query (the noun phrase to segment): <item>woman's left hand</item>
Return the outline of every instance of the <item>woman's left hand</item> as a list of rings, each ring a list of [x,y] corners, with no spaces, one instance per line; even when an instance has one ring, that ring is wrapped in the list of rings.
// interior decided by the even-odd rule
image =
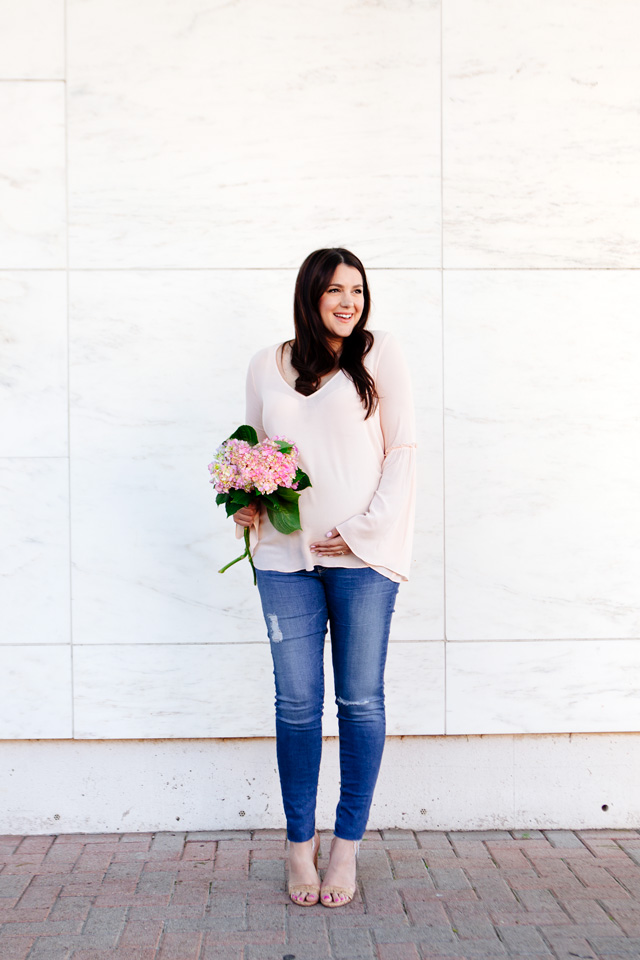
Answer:
[[[331,529],[323,540],[315,542],[310,545],[310,551],[318,556],[327,557],[335,557],[350,554],[351,550],[335,528]]]

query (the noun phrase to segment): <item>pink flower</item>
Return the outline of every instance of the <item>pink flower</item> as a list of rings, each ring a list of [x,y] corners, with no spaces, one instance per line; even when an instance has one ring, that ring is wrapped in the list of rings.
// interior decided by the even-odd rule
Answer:
[[[228,440],[219,447],[212,462],[208,467],[212,477],[211,482],[218,493],[227,493],[232,489],[240,489],[249,493],[253,491],[263,494],[273,493],[280,487],[297,489],[295,478],[298,467],[299,452],[296,446],[282,437],[277,436],[263,440],[253,447],[244,440]]]

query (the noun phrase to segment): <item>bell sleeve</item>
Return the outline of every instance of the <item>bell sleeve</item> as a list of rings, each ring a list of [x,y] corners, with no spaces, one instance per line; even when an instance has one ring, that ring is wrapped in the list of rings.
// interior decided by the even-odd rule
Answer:
[[[379,484],[366,512],[353,516],[337,525],[337,530],[354,554],[370,566],[385,568],[403,580],[407,580],[410,572],[416,497],[416,450],[415,417],[409,369],[399,345],[393,336],[388,333],[381,348],[375,379],[379,400],[379,414],[384,446],[384,456]]]

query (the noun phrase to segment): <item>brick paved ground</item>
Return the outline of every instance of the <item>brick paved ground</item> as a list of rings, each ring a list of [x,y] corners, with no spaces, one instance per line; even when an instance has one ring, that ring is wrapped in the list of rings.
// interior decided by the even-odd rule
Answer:
[[[295,960],[428,960],[492,960],[505,957],[530,960],[640,960],[640,830],[432,832],[368,831],[361,848],[358,895],[350,906],[330,911],[320,905],[301,909],[287,900],[284,883],[284,831],[251,831],[106,835],[0,836],[0,960]],[[330,835],[323,835],[322,854],[328,851]]]

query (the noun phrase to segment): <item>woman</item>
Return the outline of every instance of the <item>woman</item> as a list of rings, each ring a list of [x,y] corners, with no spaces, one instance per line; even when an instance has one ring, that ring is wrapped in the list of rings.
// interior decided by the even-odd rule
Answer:
[[[247,421],[260,437],[281,435],[298,445],[301,465],[313,485],[302,492],[299,501],[302,530],[285,536],[276,530],[254,504],[235,513],[238,537],[250,526],[260,595],[275,667],[277,756],[289,844],[289,896],[303,907],[319,902],[331,908],[347,904],[355,894],[357,846],[364,832],[381,760],[385,736],[383,677],[390,624],[399,583],[408,578],[415,497],[415,452],[414,419],[407,366],[392,335],[365,330],[371,301],[361,260],[344,248],[320,249],[307,256],[297,276],[294,303],[295,339],[261,350],[251,359],[247,379]],[[341,784],[329,865],[321,887],[316,868],[320,836],[315,831],[315,805],[322,744],[323,652],[327,623],[330,628],[339,727]]]

